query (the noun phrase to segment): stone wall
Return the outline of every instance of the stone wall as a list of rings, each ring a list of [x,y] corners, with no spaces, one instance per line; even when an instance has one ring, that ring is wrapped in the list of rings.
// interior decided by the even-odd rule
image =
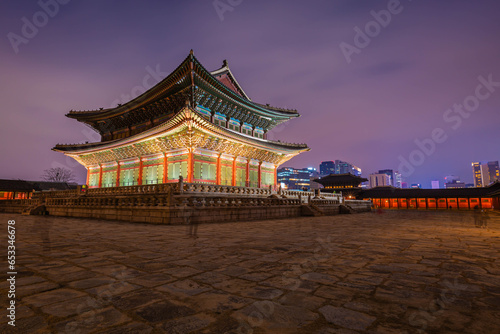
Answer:
[[[238,207],[214,208],[216,207],[158,207],[154,208],[148,207],[123,208],[115,207],[89,207],[47,206],[50,215],[57,216],[91,218],[110,220],[119,220],[133,222],[161,224],[185,224],[190,222],[199,223],[229,222],[240,221],[259,220],[294,217],[300,216],[300,205],[292,205],[288,206]]]
[[[352,209],[357,212],[370,212],[371,210],[372,203],[371,201],[357,200],[345,200],[345,205],[349,206]]]
[[[301,206],[309,205],[319,210],[320,214],[331,215],[339,214],[340,198],[332,196],[317,198],[305,197],[293,194],[289,196],[272,194],[270,189],[218,186],[211,186],[180,183],[178,184],[156,185],[95,189],[90,190],[86,193],[79,193],[75,191],[67,191],[44,193],[39,194],[32,200],[12,200],[0,202],[0,212],[20,213],[29,208],[34,208],[38,205],[44,204],[49,215],[55,216],[89,218],[159,224],[211,223],[288,218],[302,216]],[[351,201],[355,211],[366,211],[366,201]]]

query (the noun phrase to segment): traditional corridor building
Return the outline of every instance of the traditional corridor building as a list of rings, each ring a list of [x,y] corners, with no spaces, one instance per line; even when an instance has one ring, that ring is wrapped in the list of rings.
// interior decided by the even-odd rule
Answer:
[[[177,182],[181,174],[185,182],[254,187],[276,186],[278,166],[302,152],[310,150],[305,144],[291,144],[267,139],[267,132],[277,125],[299,116],[296,110],[278,108],[253,102],[239,85],[225,61],[220,69],[210,72],[202,66],[191,51],[188,57],[166,78],[143,94],[125,104],[113,108],[88,111],[70,111],[66,116],[91,126],[101,135],[101,142],[69,145],[56,145],[53,149],[73,158],[87,168],[87,186],[94,188]]]

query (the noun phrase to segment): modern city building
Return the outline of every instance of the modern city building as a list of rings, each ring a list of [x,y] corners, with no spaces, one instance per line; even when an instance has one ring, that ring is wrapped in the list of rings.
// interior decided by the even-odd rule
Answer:
[[[447,183],[455,181],[460,181],[460,177],[455,175],[449,175],[444,178],[446,184]]]
[[[496,181],[500,180],[500,176],[499,161],[491,161],[489,162],[473,162],[472,165],[474,184],[477,187],[482,187],[487,186]]]
[[[319,165],[320,175],[322,176],[326,176],[331,174],[335,174],[335,162],[333,161],[324,161]]]
[[[384,174],[388,175],[389,179],[389,185],[391,186],[395,186],[394,183],[394,171],[391,169],[383,169],[385,170],[380,170],[379,169],[378,174]]]
[[[361,176],[362,172],[361,168],[358,167],[350,163],[344,161],[338,160],[333,161],[325,161],[320,164],[320,176],[326,176],[332,174],[343,174],[350,173],[357,176]]]
[[[440,189],[440,185],[439,180],[434,180],[432,181],[431,182],[431,188],[434,189]]]
[[[278,168],[277,175],[277,179],[278,183],[283,189],[294,190],[310,190],[311,178],[311,170],[307,168],[300,169],[289,167]]]
[[[402,188],[402,174],[397,171],[395,171],[394,174],[394,182],[393,186],[397,188]]]
[[[466,188],[466,184],[464,182],[457,180],[452,180],[454,181],[445,183],[445,188],[447,189],[451,189]]]
[[[266,139],[268,131],[277,125],[299,116],[296,110],[273,107],[267,104],[253,102],[242,89],[224,60],[222,68],[211,72],[206,70],[191,51],[187,58],[169,75],[155,86],[135,99],[114,108],[85,111],[70,111],[66,116],[88,125],[101,134],[102,142],[66,145],[58,144],[52,149],[73,158],[87,168],[87,185],[91,188],[98,188],[178,182],[181,175],[185,182],[235,186],[260,187],[276,186],[277,167],[295,156],[310,149],[304,144],[292,144]]]
[[[384,169],[378,171],[378,174],[386,174],[389,178],[389,185],[390,185],[397,188],[402,188],[402,174],[397,171],[395,171],[391,169]]]
[[[391,186],[391,181],[390,176],[384,173],[374,173],[369,175],[369,182],[370,188],[385,186]]]
[[[411,184],[410,188],[415,189],[419,189],[421,188],[421,184],[417,183],[413,184]]]
[[[318,172],[316,168],[310,167],[306,168],[309,172],[310,176],[309,175],[310,181],[310,189],[322,189],[323,187],[320,183],[314,182],[313,182],[314,180],[319,178],[320,177],[320,173]]]

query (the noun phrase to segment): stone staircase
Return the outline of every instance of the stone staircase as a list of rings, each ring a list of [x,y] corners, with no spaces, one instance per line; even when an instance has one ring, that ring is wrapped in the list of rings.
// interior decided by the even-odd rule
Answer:
[[[350,206],[343,204],[341,204],[339,209],[339,213],[342,214],[353,214],[357,212],[350,207]]]
[[[324,216],[324,215],[323,211],[313,204],[302,204],[301,207],[301,212],[302,216]]]
[[[36,204],[31,206],[30,206],[22,211],[21,215],[43,215],[47,213],[45,204]]]

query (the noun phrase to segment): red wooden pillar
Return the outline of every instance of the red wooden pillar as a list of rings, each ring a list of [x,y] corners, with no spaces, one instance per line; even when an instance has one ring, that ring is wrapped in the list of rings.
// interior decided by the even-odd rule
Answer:
[[[246,187],[249,187],[250,185],[250,159],[247,159],[246,170],[246,178],[245,183]]]
[[[258,167],[258,186],[260,189],[262,185],[261,183],[262,179],[261,175],[262,171],[262,161],[260,161]]]
[[[141,156],[140,159],[139,168],[138,185],[142,185],[143,177],[143,162]]]
[[[118,160],[117,162],[117,172],[116,183],[116,187],[119,187],[120,185],[120,164]]]
[[[236,186],[237,163],[237,157],[234,157],[233,161],[232,174],[232,186]]]
[[[188,183],[192,183],[193,181],[194,168],[193,157],[193,150],[191,149],[189,149],[188,156],[188,168],[187,173],[188,173],[187,177],[187,181]]]
[[[168,179],[168,160],[167,153],[164,153],[163,171],[163,180],[162,178],[163,183],[166,183]]]
[[[217,185],[221,185],[221,154],[219,154],[217,158],[216,167],[216,183]]]
[[[99,166],[99,175],[98,188],[101,188],[102,186],[102,179],[103,171],[101,163]]]
[[[276,165],[274,169],[274,185],[276,189],[278,185],[277,178],[277,170],[278,166]]]
[[[89,186],[90,171],[90,169],[91,168],[87,167],[87,172],[86,185]]]

